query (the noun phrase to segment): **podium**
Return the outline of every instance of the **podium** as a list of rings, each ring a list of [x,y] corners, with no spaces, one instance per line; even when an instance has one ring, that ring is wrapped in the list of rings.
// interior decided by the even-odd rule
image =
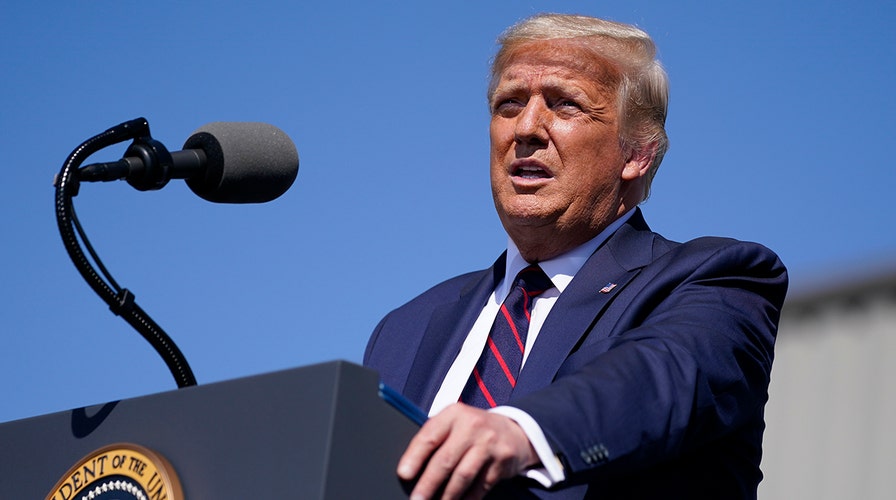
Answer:
[[[239,379],[197,386],[0,424],[0,497],[14,499],[44,499],[64,483],[56,498],[63,500],[92,474],[98,474],[97,461],[82,470],[71,470],[79,461],[97,450],[119,443],[131,443],[152,451],[165,458],[177,477],[185,499],[231,499],[268,498],[287,499],[404,498],[408,497],[394,471],[399,458],[418,426],[378,396],[378,374],[342,360]],[[99,465],[111,469],[113,460],[99,460]],[[149,497],[163,499],[168,493],[150,492]],[[141,472],[136,463],[131,459],[131,470]]]

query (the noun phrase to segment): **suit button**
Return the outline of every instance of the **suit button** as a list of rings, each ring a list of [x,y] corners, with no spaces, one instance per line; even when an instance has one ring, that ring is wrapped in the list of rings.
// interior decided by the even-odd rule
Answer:
[[[589,465],[593,463],[593,458],[591,454],[590,454],[588,450],[584,450],[580,452],[580,455],[584,462]]]
[[[607,461],[609,458],[609,453],[606,447],[602,444],[596,444],[580,451],[580,455],[584,462],[589,465],[601,463]]]

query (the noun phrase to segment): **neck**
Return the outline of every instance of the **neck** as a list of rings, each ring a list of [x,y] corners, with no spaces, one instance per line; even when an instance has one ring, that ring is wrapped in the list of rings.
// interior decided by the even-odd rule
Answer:
[[[582,225],[567,227],[555,224],[540,226],[513,226],[505,224],[505,229],[517,247],[523,259],[530,263],[541,262],[555,258],[576,248],[597,236],[614,222],[637,205],[637,203],[633,205],[623,204],[619,207],[619,211],[611,218],[588,225]]]

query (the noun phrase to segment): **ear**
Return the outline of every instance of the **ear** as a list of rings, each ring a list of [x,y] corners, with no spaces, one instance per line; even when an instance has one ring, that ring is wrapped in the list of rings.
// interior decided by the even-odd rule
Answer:
[[[621,175],[622,179],[626,181],[632,181],[646,176],[655,157],[656,153],[656,142],[647,145],[643,148],[639,149],[631,148],[628,151],[628,156]]]

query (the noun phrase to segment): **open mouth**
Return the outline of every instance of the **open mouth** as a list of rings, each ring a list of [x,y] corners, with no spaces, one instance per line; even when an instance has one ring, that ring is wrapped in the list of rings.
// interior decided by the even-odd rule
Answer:
[[[536,165],[521,165],[514,169],[512,173],[512,176],[527,179],[543,179],[552,177],[550,173],[545,169]]]

